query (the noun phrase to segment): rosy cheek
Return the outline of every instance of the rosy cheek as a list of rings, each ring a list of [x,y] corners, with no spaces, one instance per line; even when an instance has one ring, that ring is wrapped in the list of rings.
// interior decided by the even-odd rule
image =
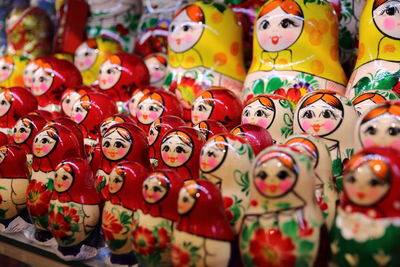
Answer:
[[[127,150],[126,148],[121,148],[117,149],[117,152],[119,156],[124,156],[126,154]]]
[[[178,162],[182,163],[186,162],[187,158],[187,156],[185,154],[181,153],[179,154],[178,154],[177,158]]]
[[[249,123],[249,119],[245,118],[243,118],[242,121],[243,124],[248,124]]]
[[[136,113],[137,118],[138,117],[141,117],[142,115],[142,113],[139,109]]]
[[[193,40],[193,36],[190,34],[185,34],[183,38],[184,39],[186,43],[192,43]]]
[[[260,119],[257,121],[257,125],[262,126],[260,127],[266,128],[268,124],[268,120],[266,119]]]
[[[311,127],[311,122],[307,120],[306,120],[302,122],[301,125],[301,127],[305,130],[303,131],[308,131]]]
[[[266,190],[266,185],[264,181],[260,179],[256,181],[256,187],[260,190],[258,191],[265,192]]]
[[[0,111],[1,113],[5,113],[8,109],[8,107],[6,106],[2,106],[1,108],[0,106]]]
[[[397,139],[393,141],[390,146],[398,150],[400,150],[400,140],[398,139]]]
[[[109,148],[103,148],[103,153],[107,156],[109,156],[110,153]]]
[[[211,157],[209,158],[208,158],[207,163],[210,167],[214,167],[213,168],[217,166],[217,162],[216,158],[212,157]]]
[[[386,30],[393,30],[396,26],[396,24],[395,19],[391,18],[385,18],[383,22],[383,25]]]
[[[259,36],[259,41],[260,39],[261,44],[265,44],[263,45],[267,44],[269,39],[270,39],[268,35],[266,34],[261,34],[263,35]]]
[[[7,73],[9,72],[3,72],[2,71],[1,76],[3,79],[7,78],[9,74]]]
[[[200,116],[199,117],[201,121],[209,119],[208,118],[208,116],[206,114],[202,113],[198,115]]]
[[[156,120],[159,116],[157,112],[151,112],[150,111],[149,116],[152,120]]]
[[[153,201],[154,200],[158,200],[160,198],[160,194],[158,192],[154,192],[152,196]]]
[[[292,181],[288,179],[284,179],[286,180],[281,181],[279,185],[280,188],[282,192],[285,192],[290,189],[292,185]]]
[[[84,63],[85,61],[85,65],[92,65],[93,61],[90,59],[85,59]]]
[[[26,135],[28,134],[21,134],[20,137],[21,140],[26,140],[28,136]]]
[[[164,75],[159,71],[157,71],[153,73],[152,76],[157,79],[159,79]]]
[[[66,180],[62,182],[62,187],[65,188],[69,187],[70,183],[69,180]]]
[[[49,145],[43,145],[42,148],[43,153],[47,154],[48,153],[51,151],[52,147]]]
[[[163,160],[167,160],[169,157],[169,156],[168,152],[162,152],[161,155]]]
[[[41,83],[40,82],[39,87],[41,91],[46,91],[48,88],[46,84],[45,83]]]
[[[352,195],[354,196],[355,195],[357,190],[356,189],[355,185],[350,184],[349,183],[346,187],[347,194],[351,196]]]
[[[376,188],[370,187],[370,188],[366,193],[367,197],[368,197],[372,200],[376,200],[380,198],[382,196],[382,192],[383,193],[381,188]]]
[[[146,190],[142,190],[142,195],[143,193],[144,198],[148,198],[148,194]]]
[[[110,76],[107,78],[107,83],[111,84],[114,83],[115,80],[114,77]]]
[[[323,125],[324,128],[328,131],[330,131],[334,129],[334,123],[331,121],[326,121]]]
[[[370,138],[365,138],[367,139],[364,139],[363,143],[364,147],[370,147],[375,145],[375,141],[374,140]]]

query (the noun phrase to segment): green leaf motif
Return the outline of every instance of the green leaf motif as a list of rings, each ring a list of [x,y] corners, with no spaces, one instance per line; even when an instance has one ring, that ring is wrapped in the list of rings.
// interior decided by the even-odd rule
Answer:
[[[132,216],[130,215],[125,211],[124,211],[120,214],[120,218],[119,218],[121,222],[121,224],[130,224],[128,225],[132,224]]]
[[[79,232],[80,230],[79,224],[75,223],[71,225],[71,231],[74,232]]]
[[[313,249],[314,247],[314,243],[310,241],[306,240],[301,240],[299,243],[298,249],[300,254],[306,254],[310,253]]]
[[[0,218],[1,220],[5,219],[5,216],[8,210],[9,209],[0,209]]]
[[[117,250],[121,248],[126,244],[127,240],[128,239],[115,239],[110,241],[109,241],[108,245],[111,250]]]
[[[46,184],[47,190],[52,191],[54,190],[54,180],[51,178],[47,178],[47,182]]]
[[[290,208],[291,206],[292,205],[288,202],[282,202],[284,203],[280,203],[276,204],[276,207],[281,210],[285,210]]]
[[[254,82],[252,86],[252,90],[255,96],[256,95],[264,94],[264,86],[265,88],[264,81],[261,79],[259,79],[255,81]]]
[[[298,239],[298,224],[295,220],[291,220],[286,222],[282,225],[282,230],[285,235],[293,239],[294,240]]]
[[[170,72],[169,72],[166,77],[163,85],[169,87],[171,85],[173,77],[173,74]]]
[[[336,177],[342,175],[343,167],[342,162],[340,158],[337,158],[333,160],[332,165],[332,169],[334,177]]]
[[[277,77],[273,77],[275,78],[272,78],[268,81],[265,93],[269,94],[279,89],[283,86],[283,83],[281,79]]]

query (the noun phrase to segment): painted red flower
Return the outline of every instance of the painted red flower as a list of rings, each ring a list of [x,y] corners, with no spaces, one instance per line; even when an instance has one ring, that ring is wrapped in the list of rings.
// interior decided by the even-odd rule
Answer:
[[[156,242],[156,240],[149,229],[138,226],[134,232],[133,233],[133,246],[138,253],[144,256],[147,256],[153,253],[154,253],[154,249]]]
[[[284,97],[288,100],[294,104],[297,104],[300,99],[306,92],[303,93],[300,89],[291,88],[286,91],[282,88],[280,88],[273,93]]]
[[[39,182],[36,180],[31,180],[28,186],[27,191],[27,205],[31,216],[34,217],[38,217],[46,215],[48,211],[49,206],[52,193],[51,191],[47,189],[46,185],[41,182]]]
[[[122,36],[126,36],[129,32],[129,30],[121,24],[117,24],[116,27],[117,32]]]
[[[173,245],[172,244],[171,253],[171,260],[172,262],[174,267],[182,267],[189,266],[190,264],[190,254],[186,251],[182,250],[180,247]]]
[[[324,198],[318,197],[317,198],[317,202],[322,212],[323,211],[324,211],[328,209],[328,205],[327,204],[323,199]]]
[[[290,267],[295,265],[296,259],[294,252],[295,247],[289,237],[285,238],[282,234],[278,229],[272,229],[266,230],[261,228],[257,228],[255,232],[254,236],[250,243],[250,252],[253,256],[253,263],[257,266],[280,267],[284,266],[286,267]]]
[[[197,84],[195,79],[191,78],[183,77],[179,83],[177,82],[179,81],[174,81],[170,86],[169,90],[174,93],[175,93],[182,105],[184,109],[190,109],[193,102],[199,93],[203,91],[203,87]]]
[[[102,230],[106,240],[109,241],[114,240],[114,234],[116,234],[120,233],[123,229],[119,221],[116,217],[106,210],[103,211],[102,226]]]
[[[167,230],[165,228],[161,227],[158,231],[158,246],[161,250],[166,249],[170,242],[170,237]]]
[[[396,93],[399,94],[400,94],[400,81],[398,82],[397,82],[395,86],[394,86],[392,90]]]
[[[49,227],[53,235],[56,239],[61,239],[67,236],[71,229],[71,223],[67,222],[64,217],[63,213],[56,212],[52,209],[49,214],[48,221],[49,219]]]
[[[228,221],[232,221],[234,219],[234,215],[232,211],[230,209],[232,206],[234,202],[233,198],[229,197],[225,197],[223,198],[224,204],[225,212],[227,216],[228,220]]]
[[[302,224],[299,229],[299,233],[301,237],[307,237],[311,235],[312,235],[313,231],[313,228],[309,227],[308,223],[306,222],[308,221],[303,221]]]
[[[70,223],[78,223],[79,221],[80,216],[78,215],[78,211],[75,209],[71,207],[65,206],[63,206],[63,212],[64,220]]]

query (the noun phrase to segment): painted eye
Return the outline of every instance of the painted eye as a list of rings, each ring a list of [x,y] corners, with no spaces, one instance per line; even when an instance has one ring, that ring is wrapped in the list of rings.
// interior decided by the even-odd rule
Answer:
[[[63,175],[62,178],[62,180],[67,180],[69,178],[65,175]]]
[[[145,184],[144,187],[145,190],[148,190],[149,188],[147,184]]]
[[[152,135],[154,135],[155,134],[153,130],[154,129],[150,129],[150,130],[149,134]]]
[[[68,104],[71,102],[69,98],[68,99],[67,98],[65,102]]]
[[[102,74],[102,69],[100,69],[99,72],[99,74]]]
[[[3,100],[0,102],[0,105],[6,105],[7,103],[7,101]]]
[[[313,112],[309,110],[308,110],[305,112],[304,113],[302,117],[304,118],[311,119],[315,116],[313,116]]]
[[[110,147],[110,143],[111,142],[107,141],[102,145],[107,148]]]
[[[267,20],[263,20],[260,24],[260,29],[266,30],[269,26],[270,24]]]
[[[372,126],[369,126],[365,131],[366,134],[372,135],[376,135],[377,131],[376,127]]]
[[[389,135],[391,136],[395,136],[399,134],[400,132],[400,128],[396,127],[389,127],[388,131],[387,129]]]
[[[85,52],[84,55],[86,57],[87,57],[91,54],[89,52]]]
[[[257,173],[256,177],[262,180],[265,180],[268,176],[268,175],[265,171],[261,171]]]
[[[113,70],[112,69],[108,69],[107,72],[107,74],[112,74],[113,72]]]
[[[118,141],[115,143],[115,147],[118,148],[125,148],[125,146],[122,142]]]
[[[13,132],[16,133],[17,131],[16,127],[15,129],[14,127]]]
[[[175,25],[172,25],[171,27],[171,31],[172,33],[175,29],[176,28]]]
[[[41,83],[46,81],[45,77],[44,76],[40,76],[39,78],[39,82],[41,82]]]
[[[28,131],[24,128],[20,128],[19,132],[22,133],[24,133]]]
[[[386,7],[384,11],[385,14],[389,16],[393,16],[397,13],[399,12],[397,8],[393,6],[388,6],[390,7]]]
[[[192,28],[188,25],[183,25],[182,27],[183,31],[187,32],[188,31]]]
[[[183,147],[179,146],[176,147],[176,152],[179,153],[186,153],[185,149]]]
[[[3,65],[5,66],[2,66],[2,70],[8,70],[9,69],[7,65]]]
[[[292,26],[295,27],[298,25],[293,21],[290,19],[286,18],[282,20],[280,24],[282,28],[287,28]]]
[[[373,178],[369,181],[369,185],[373,187],[377,186],[382,184],[382,182],[374,178]]]
[[[264,112],[266,111],[261,110],[257,110],[255,114],[256,117],[265,117],[268,115]]]
[[[250,114],[249,110],[245,110],[243,114],[243,116],[247,117],[251,115]]]
[[[162,151],[167,152],[170,150],[170,147],[167,145],[163,147],[162,150]]]
[[[186,196],[182,198],[182,201],[185,202],[189,202],[189,198]]]
[[[356,182],[356,180],[354,176],[351,176],[346,179],[348,183],[352,183],[351,184]]]
[[[152,106],[150,106],[149,111],[159,112],[158,111],[160,110],[156,107]]]
[[[41,142],[43,144],[49,143],[49,140],[47,138],[43,138]]]
[[[216,156],[214,152],[212,151],[208,151],[207,154],[208,157],[214,157],[215,159]]]
[[[82,112],[82,109],[79,107],[78,107],[74,110],[78,113]]]
[[[277,177],[281,180],[282,180],[286,179],[289,175],[289,173],[285,170],[280,171],[277,175]]]
[[[113,181],[115,182],[113,183],[119,183],[123,181],[117,177],[116,178],[115,177]]]
[[[154,192],[161,192],[161,190],[158,186],[154,186],[153,189]]]

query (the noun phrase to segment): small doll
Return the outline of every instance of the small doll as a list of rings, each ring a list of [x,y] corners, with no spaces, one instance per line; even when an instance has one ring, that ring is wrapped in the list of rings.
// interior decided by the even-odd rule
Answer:
[[[227,133],[228,131],[225,126],[221,123],[215,120],[205,120],[199,122],[193,126],[193,128],[199,131],[203,135],[205,140],[207,140],[213,136],[218,134]]]
[[[11,55],[7,56],[0,57],[0,87],[9,87],[24,86],[23,74],[24,70],[28,64],[29,60],[28,58],[22,56]]]
[[[149,71],[150,79],[150,84],[153,86],[161,86],[163,83],[167,73],[167,57],[165,54],[159,53],[154,53],[156,54],[152,54],[145,56],[144,61]]]
[[[77,101],[83,96],[89,93],[94,92],[94,88],[87,86],[80,86],[76,88],[69,88],[65,90],[62,94],[60,103],[61,109],[61,114],[68,117],[71,117],[74,104]]]
[[[128,105],[129,113],[132,118],[136,119],[136,116],[137,106],[141,98],[146,94],[157,89],[158,88],[150,86],[146,86],[144,87],[138,88],[135,90],[133,92],[129,101]]]

